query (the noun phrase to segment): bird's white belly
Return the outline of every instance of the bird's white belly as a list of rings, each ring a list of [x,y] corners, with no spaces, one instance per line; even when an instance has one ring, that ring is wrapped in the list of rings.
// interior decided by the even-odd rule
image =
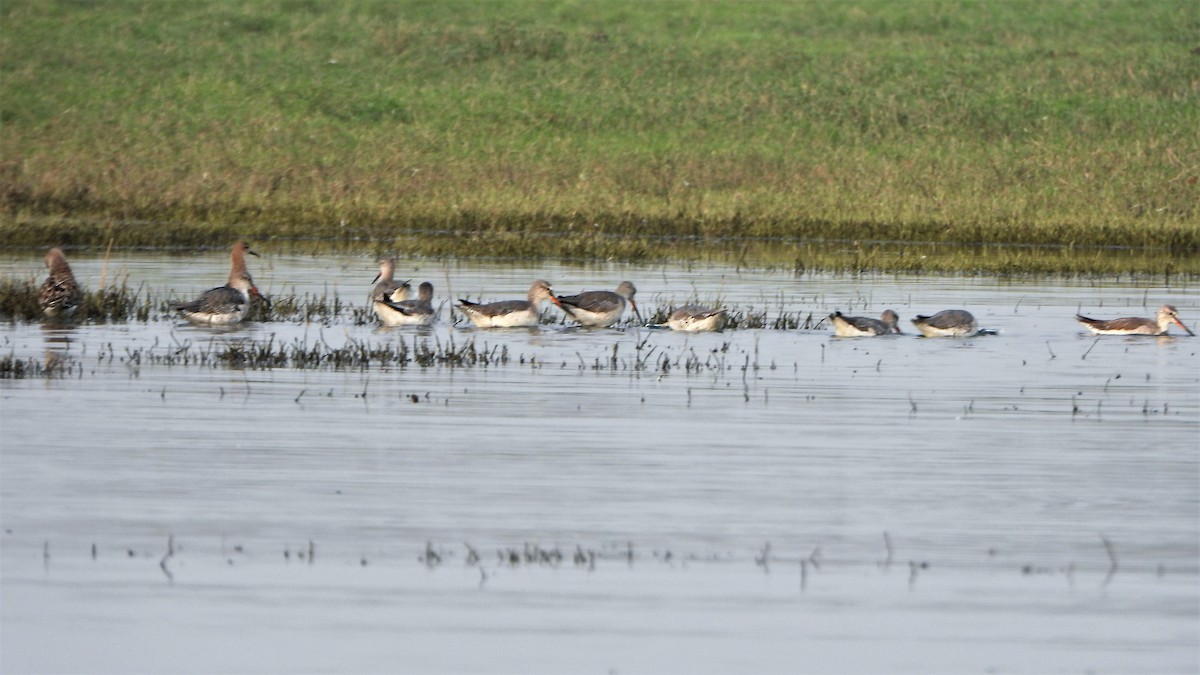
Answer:
[[[861,330],[852,323],[844,320],[834,319],[833,323],[835,331],[835,335],[841,337],[855,337],[874,336],[878,334],[875,331],[869,330]]]
[[[977,324],[971,323],[964,325],[958,325],[945,328],[940,328],[924,324],[917,325],[917,327],[922,334],[927,337],[967,337],[975,335],[978,331]]]
[[[533,327],[538,325],[539,315],[532,311],[527,310],[506,313],[508,314],[486,316],[467,314],[476,326],[481,327],[509,328],[514,327]]]
[[[373,310],[382,323],[386,326],[392,327],[399,326],[420,326],[432,324],[434,318],[434,314],[406,314],[394,309],[383,303],[373,303]]]
[[[592,327],[607,327],[617,322],[621,314],[620,310],[604,312],[593,312],[578,308],[572,308],[572,317],[583,326]]]
[[[238,309],[225,312],[183,312],[184,318],[193,323],[208,325],[226,325],[241,322],[247,313],[248,303],[244,303]]]
[[[668,327],[675,331],[690,332],[704,332],[717,331],[723,329],[724,315],[717,314],[701,318],[690,317],[678,318],[673,318],[668,320]]]

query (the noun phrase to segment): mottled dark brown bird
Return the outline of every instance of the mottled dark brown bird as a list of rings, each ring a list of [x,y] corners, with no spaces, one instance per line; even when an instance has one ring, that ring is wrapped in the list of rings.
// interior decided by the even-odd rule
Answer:
[[[56,247],[49,250],[43,262],[49,271],[49,275],[40,288],[38,295],[39,304],[46,316],[64,318],[73,315],[81,302],[83,294],[61,249]]]

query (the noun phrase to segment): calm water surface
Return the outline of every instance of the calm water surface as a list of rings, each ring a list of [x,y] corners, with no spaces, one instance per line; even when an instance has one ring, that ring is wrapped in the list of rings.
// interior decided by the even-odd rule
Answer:
[[[1072,319],[1073,313],[1150,316],[1162,302],[1174,303],[1193,330],[1200,321],[1198,285],[904,276],[835,277],[700,266],[578,266],[402,260],[398,277],[433,281],[439,297],[521,298],[537,276],[568,294],[634,280],[643,312],[693,299],[818,319],[835,309],[875,315],[890,306],[903,316],[965,306],[998,335],[963,340],[831,338],[831,330],[743,330],[692,336],[648,329],[478,331],[453,323],[446,309],[433,329],[384,331],[372,326],[265,323],[217,333],[168,321],[59,328],[33,324],[0,325],[0,351],[23,358],[69,358],[74,367],[65,379],[0,380],[1,665],[4,672],[1087,672],[1196,672],[1200,662],[1200,339],[1090,337]],[[468,344],[508,353],[508,363],[468,367],[255,370],[154,364],[150,357],[270,337],[287,343]],[[265,256],[250,267],[265,294],[314,293],[363,304],[376,270],[368,257]],[[225,254],[189,258],[140,255],[109,263],[106,273],[165,298],[185,298],[224,281]],[[0,259],[0,275],[41,276],[36,256]],[[95,287],[104,261],[80,256],[72,260],[78,278]]]

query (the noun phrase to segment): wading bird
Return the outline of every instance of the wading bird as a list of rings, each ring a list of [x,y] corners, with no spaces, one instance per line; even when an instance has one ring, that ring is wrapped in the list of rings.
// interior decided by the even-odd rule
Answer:
[[[637,291],[630,281],[622,281],[615,291],[589,291],[571,296],[558,296],[552,299],[562,310],[581,325],[589,327],[604,327],[611,326],[619,320],[628,301],[640,323],[641,316],[634,298]]]
[[[379,260],[379,272],[373,281],[374,285],[371,294],[372,308],[381,321],[387,312],[392,311],[382,304],[385,299],[395,303],[403,302],[410,299],[412,292],[409,280],[398,282],[394,280],[395,263],[391,257]]]
[[[432,306],[433,286],[430,282],[422,282],[418,287],[418,299],[394,302],[385,298],[381,303],[383,312],[380,316],[381,321],[388,326],[426,326],[432,324],[436,317],[436,312]]]
[[[835,335],[842,337],[853,337],[901,334],[898,324],[900,318],[894,310],[888,309],[881,314],[880,320],[868,317],[848,317],[837,311],[829,317],[835,329]]]
[[[925,337],[965,337],[972,336],[979,332],[976,320],[973,315],[965,310],[954,309],[941,311],[931,316],[918,315],[911,321]]]
[[[539,324],[542,303],[554,300],[551,286],[547,281],[539,279],[534,281],[529,291],[527,300],[509,300],[482,304],[463,299],[459,299],[459,309],[474,325],[481,328],[533,327]]]
[[[51,317],[65,318],[74,314],[82,299],[82,292],[61,249],[56,247],[49,250],[43,262],[50,273],[39,289],[38,297],[39,303],[45,315]]]
[[[1154,319],[1135,317],[1127,317],[1108,320],[1098,320],[1076,314],[1076,320],[1095,334],[1122,335],[1162,335],[1167,333],[1170,325],[1176,324],[1190,335],[1196,335],[1179,319],[1177,309],[1170,305],[1162,305],[1158,310]]]
[[[699,305],[686,305],[673,311],[668,318],[667,325],[671,330],[687,332],[700,332],[721,331],[725,326],[727,318],[725,309],[713,309]]]
[[[239,322],[243,320],[248,310],[251,297],[257,297],[266,301],[254,284],[253,280],[246,267],[245,254],[258,256],[245,241],[239,241],[235,243],[231,252],[231,269],[226,285],[209,290],[193,301],[174,306],[187,320],[197,324],[218,325],[225,325]]]

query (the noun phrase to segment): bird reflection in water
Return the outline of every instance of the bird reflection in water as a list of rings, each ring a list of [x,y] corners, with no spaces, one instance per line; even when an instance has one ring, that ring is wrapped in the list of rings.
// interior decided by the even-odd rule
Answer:
[[[75,340],[76,324],[68,321],[46,320],[41,325],[44,343],[44,367],[47,374],[65,375],[72,365],[71,347]]]

